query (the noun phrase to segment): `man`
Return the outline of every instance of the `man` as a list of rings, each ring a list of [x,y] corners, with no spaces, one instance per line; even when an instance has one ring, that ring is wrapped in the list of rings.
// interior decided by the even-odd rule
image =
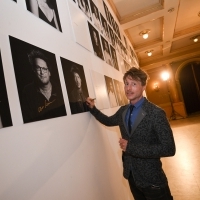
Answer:
[[[86,104],[86,97],[87,97],[84,91],[83,92],[82,83],[80,72],[78,68],[76,66],[72,66],[71,72],[73,77],[73,80],[75,85],[71,93],[69,98],[71,110],[72,114],[80,113],[88,111],[88,108]]]
[[[22,111],[23,115],[24,123],[42,120],[66,115],[66,112],[62,95],[61,88],[50,80],[51,76],[51,72],[50,65],[48,60],[42,52],[38,50],[32,50],[28,56],[31,65],[34,78],[33,82],[24,87],[22,101]]]
[[[144,71],[133,67],[125,73],[123,78],[124,82],[124,87],[125,93],[131,104],[120,107],[118,111],[113,115],[109,117],[100,112],[95,106],[94,102],[91,98],[87,97],[87,103],[90,109],[90,111],[95,117],[99,121],[105,125],[110,126],[119,126],[122,136],[123,137],[119,140],[119,144],[123,152],[122,154],[123,166],[124,170],[123,175],[128,180],[130,188],[135,200],[145,200],[149,199],[160,200],[169,200],[173,199],[170,192],[166,176],[163,171],[160,159],[162,157],[174,156],[175,152],[175,145],[173,135],[165,113],[163,110],[147,100],[143,95],[143,91],[145,90],[148,76]]]

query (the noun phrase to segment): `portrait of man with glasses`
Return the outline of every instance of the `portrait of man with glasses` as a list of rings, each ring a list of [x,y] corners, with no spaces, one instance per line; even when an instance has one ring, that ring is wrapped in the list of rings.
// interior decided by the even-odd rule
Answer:
[[[51,80],[51,66],[47,58],[41,51],[33,49],[28,55],[28,57],[32,70],[33,75],[34,73],[34,78],[33,82],[30,83],[24,87],[23,92],[23,114],[25,123],[28,122],[56,117],[65,114],[65,109],[63,109],[62,95],[61,90],[59,92],[57,85],[52,81]]]
[[[13,37],[9,36],[12,55],[13,65],[15,73],[16,80],[19,98],[22,112],[23,122],[26,123],[49,119],[63,116],[67,116],[62,92],[58,70],[55,54],[23,41]]]

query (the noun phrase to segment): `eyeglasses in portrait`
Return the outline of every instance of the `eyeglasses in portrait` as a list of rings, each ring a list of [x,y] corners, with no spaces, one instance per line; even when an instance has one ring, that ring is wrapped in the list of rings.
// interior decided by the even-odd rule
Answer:
[[[10,36],[10,42],[13,61],[14,68],[18,91],[22,113],[24,123],[26,123],[48,119],[57,117],[66,116],[66,111],[64,103],[58,71],[57,66],[55,54],[52,53],[40,48]]]
[[[26,0],[27,10],[28,10],[34,14],[34,15],[38,17],[44,21],[48,24],[60,31],[62,32],[59,16],[57,7],[56,0]]]
[[[3,128],[8,127],[13,125],[12,122],[10,110],[8,99],[6,87],[4,74],[3,69],[3,67],[1,57],[1,53],[0,55],[0,129]]]
[[[88,90],[85,76],[83,66],[71,61],[61,57],[61,60],[64,77],[68,95],[70,105],[71,113],[72,114],[76,114],[85,112],[89,111],[88,107],[86,104],[86,99],[89,95],[88,94]]]

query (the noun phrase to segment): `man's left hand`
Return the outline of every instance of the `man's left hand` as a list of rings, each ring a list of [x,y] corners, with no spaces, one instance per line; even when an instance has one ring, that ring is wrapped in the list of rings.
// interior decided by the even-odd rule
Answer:
[[[120,138],[119,143],[120,146],[123,151],[126,151],[128,141],[124,139]]]

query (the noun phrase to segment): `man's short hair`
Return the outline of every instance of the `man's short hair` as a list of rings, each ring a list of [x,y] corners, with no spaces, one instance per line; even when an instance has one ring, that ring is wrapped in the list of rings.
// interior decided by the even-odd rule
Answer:
[[[47,58],[40,50],[34,49],[28,54],[28,58],[30,63],[32,67],[33,70],[35,66],[35,59],[38,58],[39,58],[45,61],[49,70],[51,71],[51,68],[49,62]]]
[[[128,77],[130,77],[134,80],[140,81],[143,86],[145,86],[146,85],[149,78],[148,74],[146,72],[139,68],[131,67],[133,68],[131,68],[125,73],[123,77],[123,81],[125,82],[125,79]]]

